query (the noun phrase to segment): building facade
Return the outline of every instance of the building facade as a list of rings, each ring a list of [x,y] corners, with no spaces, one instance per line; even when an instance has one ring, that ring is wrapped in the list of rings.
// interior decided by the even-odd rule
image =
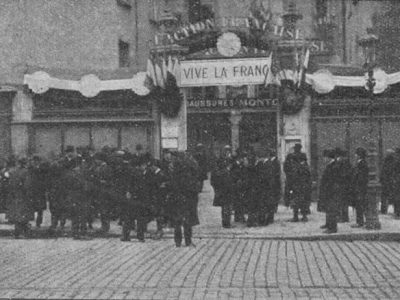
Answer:
[[[197,83],[181,82],[185,101],[178,122],[185,129],[178,131],[188,138],[180,140],[179,148],[190,148],[199,143],[203,143],[216,155],[226,143],[236,148],[253,148],[258,155],[263,155],[263,150],[270,148],[276,149],[282,162],[295,143],[301,143],[311,163],[314,181],[317,182],[323,168],[322,153],[324,149],[339,147],[348,151],[352,161],[356,147],[367,147],[371,161],[371,178],[377,181],[385,149],[398,146],[394,141],[400,127],[395,113],[389,111],[396,103],[395,94],[386,92],[372,100],[366,88],[338,86],[327,94],[318,94],[307,83],[300,89],[303,97],[301,108],[285,110],[282,106],[292,94],[286,94],[284,89],[257,81],[244,84],[220,82],[214,85],[209,82],[210,74],[203,75],[204,68],[193,74]],[[207,66],[207,71],[215,70],[225,64],[234,64],[239,60],[246,61],[267,60],[273,53],[272,64],[269,70],[273,71],[274,62],[278,61],[277,70],[287,70],[280,79],[295,80],[304,61],[304,49],[311,50],[306,72],[311,74],[323,70],[334,76],[342,76],[343,85],[352,86],[345,81],[365,76],[363,49],[357,44],[369,28],[373,29],[378,19],[397,5],[394,1],[309,0],[301,1],[281,0],[204,1],[189,1],[189,19],[195,27],[174,28],[166,32],[172,35],[178,33],[177,37],[168,43],[158,55],[162,56],[177,55],[184,67],[181,76],[192,76],[188,69],[196,70],[196,66]],[[238,39],[239,49],[235,49],[235,41],[226,43],[233,49],[220,49],[219,43],[225,33],[233,33],[233,40]],[[197,26],[199,21],[205,21],[206,29]],[[208,27],[206,22],[207,18],[213,19],[213,25]],[[173,44],[182,47],[169,52]],[[393,92],[397,87],[391,86]]]
[[[154,30],[148,23],[154,8],[146,1],[118,1],[114,0],[86,1],[59,0],[19,1],[6,0],[1,2],[1,17],[0,26],[3,33],[0,49],[1,56],[0,81],[1,88],[0,93],[2,109],[0,124],[2,132],[0,154],[3,158],[12,153],[19,155],[37,154],[45,156],[56,155],[63,151],[66,145],[72,145],[76,147],[92,145],[98,150],[105,146],[124,148],[134,151],[136,145],[140,143],[147,149],[157,155],[159,151],[159,116],[155,102],[151,96],[140,96],[128,87],[131,79],[145,68],[150,46],[149,41],[154,35]]]

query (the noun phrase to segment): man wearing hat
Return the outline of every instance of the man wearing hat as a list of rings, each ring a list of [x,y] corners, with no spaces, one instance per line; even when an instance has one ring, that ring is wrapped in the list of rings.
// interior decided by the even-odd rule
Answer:
[[[322,175],[320,186],[320,193],[319,197],[318,210],[326,212],[326,223],[320,227],[323,229],[327,229],[323,232],[328,234],[337,232],[337,219],[339,211],[339,204],[341,200],[341,194],[340,168],[338,167],[338,163],[336,159],[336,152],[332,149],[324,150],[323,155],[327,160],[328,162]]]
[[[356,224],[351,227],[363,227],[365,219],[365,214],[367,207],[367,195],[369,170],[368,165],[366,161],[367,152],[364,148],[358,147],[355,152],[357,161],[354,167],[353,176],[353,184],[355,196],[356,220]]]
[[[23,158],[19,159],[16,167],[10,169],[9,191],[8,195],[9,199],[8,204],[9,202],[8,212],[7,216],[9,221],[15,224],[14,237],[18,239],[22,233],[25,237],[29,237],[30,233],[29,222],[34,219],[34,213],[31,206],[30,199],[31,179],[28,171],[26,167],[27,160]]]
[[[75,154],[75,150],[74,146],[68,145],[65,149],[65,155],[61,163],[63,167],[67,169],[71,169],[75,168],[78,164],[78,162]]]
[[[339,222],[349,222],[349,214],[348,209],[351,204],[353,198],[352,175],[352,167],[348,156],[348,152],[341,149],[338,146],[335,150],[335,155],[338,166],[340,171],[342,190],[343,195],[340,202],[339,215]]]
[[[380,181],[382,186],[381,209],[381,214],[387,214],[388,205],[394,203],[395,195],[395,186],[396,188],[395,181],[395,166],[397,159],[394,149],[389,149],[386,151],[386,155],[384,159],[382,168],[381,172]]]
[[[50,165],[49,163],[43,161],[40,157],[35,155],[29,168],[29,172],[32,180],[31,191],[33,209],[36,213],[37,211],[36,226],[38,229],[41,225],[43,220],[43,211],[47,209],[46,192],[48,188]]]

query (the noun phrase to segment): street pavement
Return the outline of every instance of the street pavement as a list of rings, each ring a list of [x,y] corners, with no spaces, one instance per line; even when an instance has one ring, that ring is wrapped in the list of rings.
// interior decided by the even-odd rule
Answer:
[[[141,243],[135,241],[124,243],[115,238],[78,241],[64,238],[56,240],[14,240],[3,238],[0,241],[0,298],[38,298],[59,299],[64,298],[87,299],[288,299],[400,299],[400,248],[398,243],[365,241],[348,242],[340,241],[297,241],[246,239],[194,239],[196,247],[186,247],[176,248],[172,240],[151,240]]]
[[[211,206],[212,190],[206,187],[200,198],[199,211],[201,225],[195,228],[194,247],[176,248],[170,230],[162,240],[147,239],[145,243],[138,242],[134,239],[130,242],[121,242],[117,237],[121,228],[114,222],[111,235],[106,238],[95,238],[78,241],[63,237],[51,239],[29,239],[15,240],[6,236],[0,237],[0,298],[95,299],[400,299],[400,244],[394,241],[374,239],[368,240],[357,239],[341,240],[330,235],[330,240],[322,240],[319,226],[324,222],[323,215],[316,212],[314,207],[308,223],[289,223],[290,211],[280,206],[275,224],[262,228],[247,228],[238,224],[232,229],[222,229],[220,223],[220,210]],[[390,215],[381,217],[383,229],[379,232],[397,233],[400,223]],[[345,237],[359,233],[363,235],[370,233],[364,229],[353,229],[347,224],[340,224],[339,229]],[[2,224],[1,230],[11,230],[10,225]],[[49,216],[46,212],[44,228],[48,225]],[[149,227],[150,234],[153,229],[152,223]]]

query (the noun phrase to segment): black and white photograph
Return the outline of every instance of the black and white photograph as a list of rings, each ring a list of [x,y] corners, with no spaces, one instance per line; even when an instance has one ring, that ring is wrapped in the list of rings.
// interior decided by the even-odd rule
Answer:
[[[0,299],[171,299],[175,300],[266,299],[400,299],[400,0],[0,0]]]

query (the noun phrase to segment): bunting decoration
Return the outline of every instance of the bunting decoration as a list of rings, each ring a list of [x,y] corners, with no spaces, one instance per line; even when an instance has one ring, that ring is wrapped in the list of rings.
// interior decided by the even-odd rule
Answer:
[[[156,61],[148,60],[147,67],[147,75],[153,82],[156,87],[156,92],[161,112],[166,116],[170,118],[176,117],[180,109],[184,97],[181,95],[179,87],[180,77],[180,67],[178,59],[173,59],[170,55],[167,60],[165,57]]]

